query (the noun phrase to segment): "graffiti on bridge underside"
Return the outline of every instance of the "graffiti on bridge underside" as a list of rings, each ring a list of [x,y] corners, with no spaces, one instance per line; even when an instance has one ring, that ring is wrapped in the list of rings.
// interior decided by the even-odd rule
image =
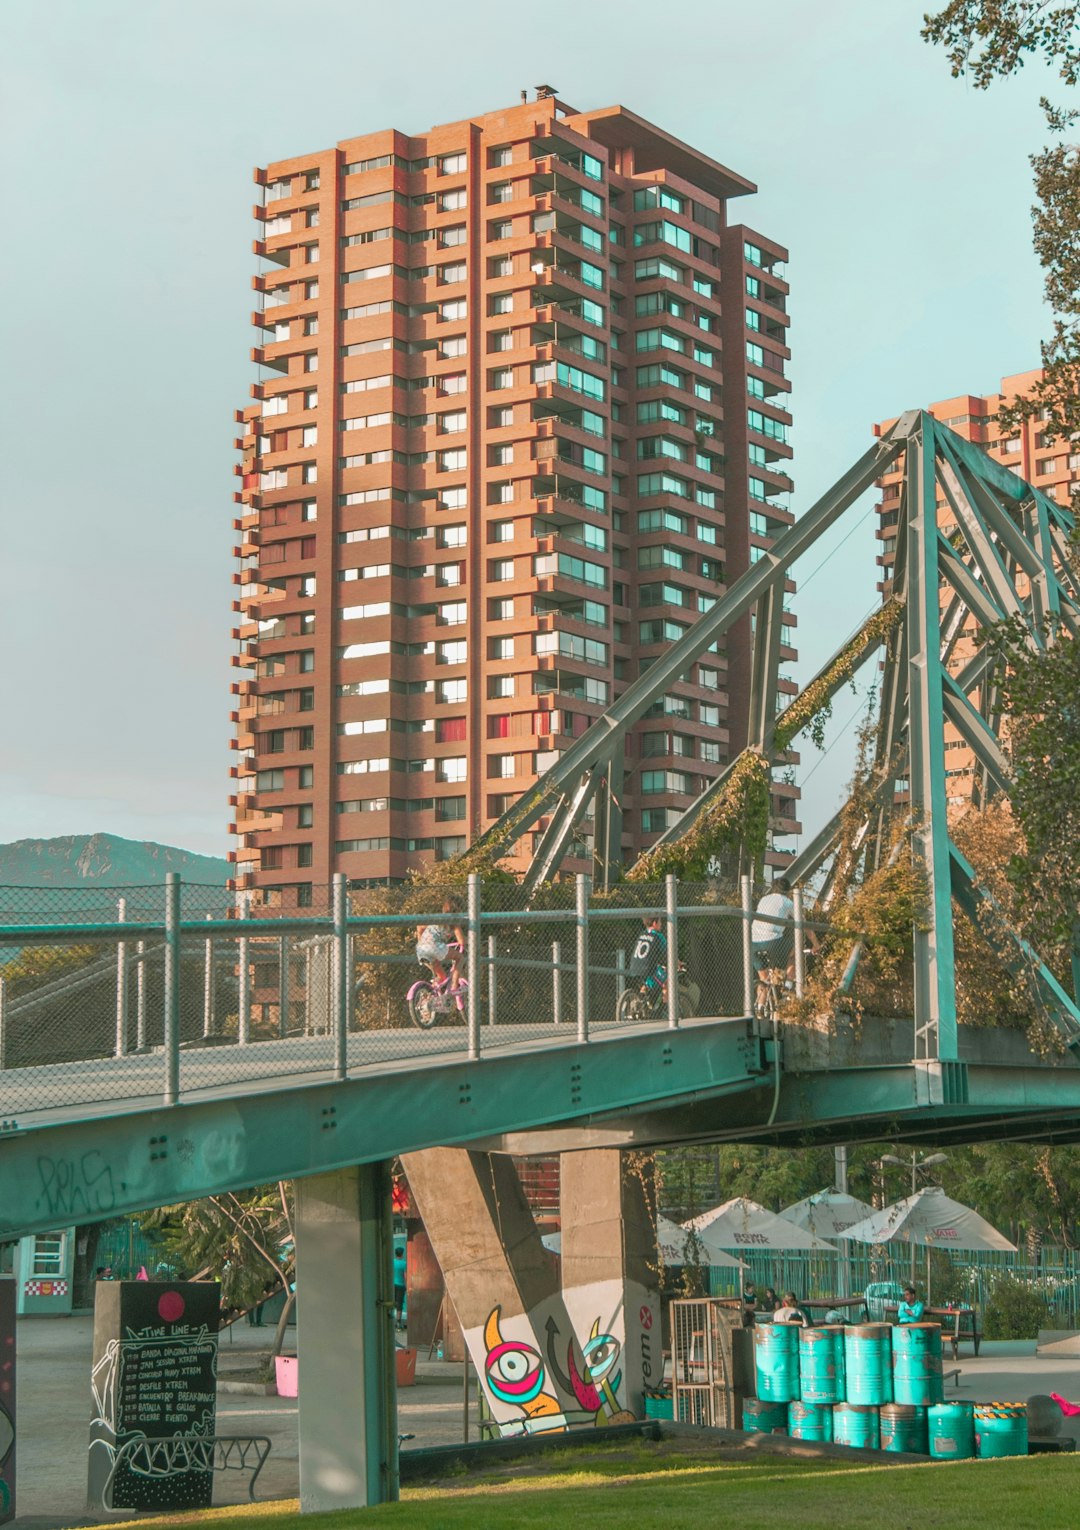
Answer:
[[[74,1220],[108,1215],[116,1205],[116,1193],[112,1168],[99,1151],[91,1150],[76,1158],[58,1158],[39,1156],[37,1161],[40,1189],[38,1203],[46,1212]]]

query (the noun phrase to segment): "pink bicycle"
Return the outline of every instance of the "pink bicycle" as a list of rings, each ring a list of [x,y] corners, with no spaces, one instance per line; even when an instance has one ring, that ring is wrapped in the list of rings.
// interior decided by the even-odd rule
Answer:
[[[432,976],[417,981],[409,989],[406,998],[411,1019],[418,1028],[429,1029],[436,1025],[440,1015],[463,1011],[468,987],[468,981],[462,976],[455,985],[452,972],[442,979],[437,978],[426,961]]]

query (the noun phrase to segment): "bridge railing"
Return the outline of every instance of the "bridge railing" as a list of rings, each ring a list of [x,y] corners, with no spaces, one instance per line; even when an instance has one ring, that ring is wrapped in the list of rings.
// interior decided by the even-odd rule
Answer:
[[[518,884],[474,879],[442,899],[416,889],[349,890],[343,878],[314,891],[311,907],[286,913],[171,876],[163,886],[74,895],[68,890],[0,889],[0,1119],[25,1119],[43,1112],[159,1101],[171,1104],[206,1090],[287,1087],[294,1082],[461,1057],[476,1060],[501,1048],[608,1040],[647,1024],[675,1028],[698,1016],[752,1016],[754,983],[749,940],[754,903],[750,887],[679,883],[623,884],[610,894],[592,894],[585,877],[528,896]],[[464,989],[410,1005],[409,992],[432,975],[416,958],[417,931],[430,924],[464,935]],[[650,925],[654,932],[654,965],[633,958]]]

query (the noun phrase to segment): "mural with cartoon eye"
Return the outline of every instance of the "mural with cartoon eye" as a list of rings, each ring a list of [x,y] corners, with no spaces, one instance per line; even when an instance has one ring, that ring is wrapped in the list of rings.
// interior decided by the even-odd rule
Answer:
[[[531,1345],[522,1341],[503,1339],[500,1327],[501,1308],[496,1306],[489,1315],[484,1329],[485,1355],[484,1379],[491,1396],[500,1402],[520,1408],[524,1416],[515,1431],[514,1421],[500,1425],[502,1434],[516,1433],[565,1432],[567,1422],[558,1398],[545,1389],[546,1374],[541,1354]]]
[[[582,1348],[583,1365],[580,1372],[577,1366],[572,1341],[568,1349],[568,1366],[570,1381],[579,1405],[584,1411],[592,1414],[596,1423],[628,1422],[633,1420],[633,1414],[620,1407],[616,1395],[622,1383],[622,1373],[614,1371],[621,1352],[621,1345],[614,1335],[599,1332],[599,1317],[593,1323],[589,1339]]]

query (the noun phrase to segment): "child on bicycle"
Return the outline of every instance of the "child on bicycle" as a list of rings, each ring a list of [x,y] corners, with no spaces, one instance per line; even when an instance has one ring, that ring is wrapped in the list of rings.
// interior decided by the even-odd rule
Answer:
[[[449,980],[450,992],[456,993],[460,985],[460,966],[464,956],[465,938],[461,925],[449,921],[445,924],[431,924],[417,927],[416,960],[428,965],[438,983],[444,984]],[[451,916],[456,912],[451,899],[446,899],[442,906],[442,914]]]

